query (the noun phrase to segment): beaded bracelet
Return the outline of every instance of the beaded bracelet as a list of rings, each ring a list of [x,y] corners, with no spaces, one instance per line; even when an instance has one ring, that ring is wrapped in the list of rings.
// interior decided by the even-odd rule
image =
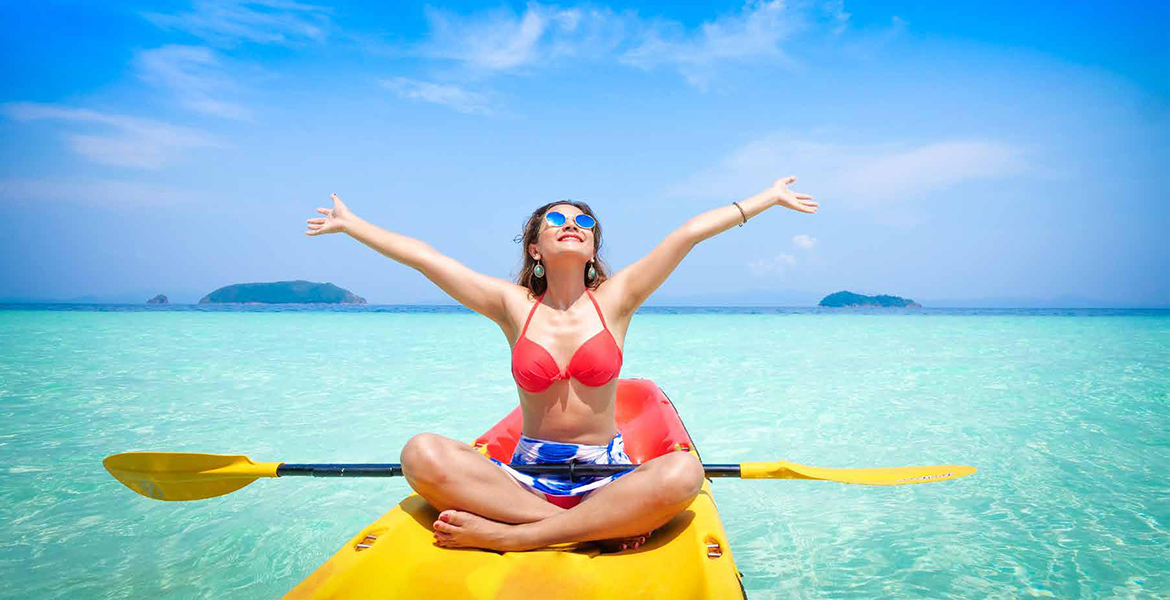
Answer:
[[[741,227],[746,223],[747,219],[746,214],[743,210],[738,204],[738,202],[733,202],[733,206],[734,204],[738,210],[741,212],[741,216],[743,217],[743,222],[742,222],[737,226]]]

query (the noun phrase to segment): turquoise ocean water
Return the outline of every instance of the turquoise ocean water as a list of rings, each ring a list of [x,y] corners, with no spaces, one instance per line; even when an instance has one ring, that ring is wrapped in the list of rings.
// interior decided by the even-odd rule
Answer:
[[[644,309],[635,317],[627,338],[623,376],[652,379],[672,397],[707,462],[786,460],[835,468],[960,463],[978,466],[977,474],[951,482],[893,487],[850,486],[826,482],[714,480],[713,490],[750,598],[1170,598],[1170,311],[990,310]],[[102,457],[129,450],[241,453],[266,462],[397,462],[402,443],[422,430],[470,441],[517,404],[506,340],[492,322],[466,311],[434,308],[144,307],[0,306],[0,599],[262,599],[279,597],[410,491],[402,479],[333,480],[303,479],[263,480],[228,496],[196,502],[163,503],[134,495],[103,471]]]

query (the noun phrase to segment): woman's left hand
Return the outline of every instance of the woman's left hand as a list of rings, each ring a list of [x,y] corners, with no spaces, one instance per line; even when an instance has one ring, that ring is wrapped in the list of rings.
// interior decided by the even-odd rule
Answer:
[[[777,180],[765,193],[771,195],[775,204],[806,213],[816,213],[819,206],[818,202],[813,201],[813,197],[809,195],[795,192],[788,189],[786,186],[796,181],[795,175]]]

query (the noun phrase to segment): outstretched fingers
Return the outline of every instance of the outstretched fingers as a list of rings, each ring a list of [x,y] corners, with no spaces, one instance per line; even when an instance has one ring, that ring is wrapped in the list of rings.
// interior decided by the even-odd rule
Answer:
[[[325,216],[306,220],[307,226],[306,235],[314,236],[339,231],[340,224],[339,219],[345,215],[339,213],[340,202],[335,193],[332,198],[335,202],[334,209],[330,209],[321,207],[315,208],[316,212]],[[340,210],[344,210],[343,206]]]

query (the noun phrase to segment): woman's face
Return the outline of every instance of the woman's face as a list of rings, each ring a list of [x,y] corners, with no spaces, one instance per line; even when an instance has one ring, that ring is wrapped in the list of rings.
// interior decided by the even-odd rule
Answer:
[[[530,246],[530,253],[536,260],[547,260],[555,256],[578,256],[582,263],[594,259],[594,239],[592,229],[585,229],[578,226],[575,221],[576,216],[585,213],[573,205],[561,204],[550,207],[546,212],[559,212],[565,216],[565,223],[559,227],[551,224],[543,217],[536,242]]]

